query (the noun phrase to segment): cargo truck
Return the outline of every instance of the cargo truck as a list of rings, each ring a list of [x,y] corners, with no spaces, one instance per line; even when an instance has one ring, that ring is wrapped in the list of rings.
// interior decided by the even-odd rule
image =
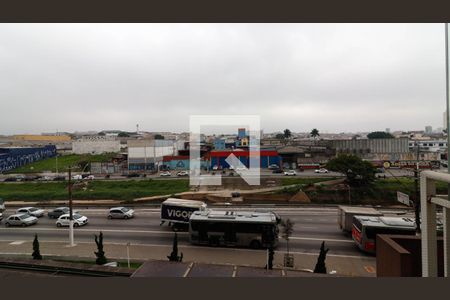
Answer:
[[[173,198],[169,198],[161,204],[161,225],[165,223],[165,222],[169,222],[169,226],[171,226],[174,231],[184,230],[187,231],[189,226],[189,219],[191,215],[194,211],[202,211],[206,210],[207,206],[204,202],[195,200],[189,200]]]
[[[341,230],[347,233],[352,233],[353,216],[383,216],[383,214],[371,207],[366,207],[346,206],[338,206],[338,224]]]

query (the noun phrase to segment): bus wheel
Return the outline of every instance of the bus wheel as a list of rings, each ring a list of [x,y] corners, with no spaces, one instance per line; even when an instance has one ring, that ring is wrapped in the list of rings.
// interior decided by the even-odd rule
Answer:
[[[258,249],[261,248],[261,245],[259,241],[255,240],[253,240],[250,244],[250,248],[254,249]]]

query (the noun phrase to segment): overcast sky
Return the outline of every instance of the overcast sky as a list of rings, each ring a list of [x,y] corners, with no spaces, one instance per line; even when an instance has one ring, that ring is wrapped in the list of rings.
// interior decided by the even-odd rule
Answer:
[[[189,115],[210,114],[260,114],[264,133],[286,129],[296,132],[304,132],[316,127],[322,132],[390,130],[421,130],[426,125],[442,128],[445,105],[445,46],[443,24],[0,24],[0,134],[30,133],[116,129],[134,131],[137,122],[144,131],[189,131]]]

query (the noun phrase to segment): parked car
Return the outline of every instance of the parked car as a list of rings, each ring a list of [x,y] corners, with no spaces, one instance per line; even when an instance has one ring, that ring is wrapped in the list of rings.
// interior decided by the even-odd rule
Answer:
[[[45,212],[43,209],[39,209],[34,207],[24,207],[17,210],[16,209],[16,214],[20,214],[23,213],[36,217],[41,217],[43,216]]]
[[[73,214],[74,227],[77,227],[85,225],[88,223],[88,218],[78,213],[74,213],[76,214]],[[56,222],[57,227],[68,226],[70,226],[70,215],[68,214],[64,214],[60,216]]]
[[[24,175],[19,174],[15,176],[17,182],[18,181],[24,181],[26,180],[26,176]]]
[[[125,176],[129,178],[140,177],[140,174],[136,173],[130,173]]]
[[[178,176],[189,176],[189,173],[186,171],[181,171],[176,174]]]
[[[55,176],[53,179],[53,181],[65,181],[66,180],[65,176]]]
[[[271,172],[277,174],[283,173],[283,170],[278,168],[279,169],[275,169]]]
[[[220,168],[216,165],[214,165],[212,169],[214,170],[218,170]]]
[[[86,180],[94,180],[95,178],[95,176],[93,175],[87,175],[87,176],[83,178]]]
[[[6,210],[5,203],[4,205],[4,201],[1,197],[0,199],[0,212],[2,212]]]
[[[246,167],[238,167],[234,169],[237,171],[241,171],[246,170]]]
[[[133,218],[134,216],[134,210],[126,207],[113,207],[115,208],[111,208],[108,214],[108,219],[118,218],[122,219],[126,219]]]
[[[3,181],[6,182],[16,182],[17,181],[16,177],[8,177]]]
[[[276,164],[271,164],[271,166],[270,164],[268,168],[272,170],[279,169],[279,166]]]
[[[324,168],[319,168],[321,169],[317,169],[316,168],[315,173],[328,173],[328,170]]]
[[[28,175],[30,176],[25,176],[24,181],[33,181],[38,180],[42,177],[41,176],[35,175]]]
[[[77,175],[73,175],[72,178],[74,180],[82,180],[83,178],[83,176],[79,174]]]
[[[45,175],[37,179],[39,181],[50,181],[53,179],[49,176]]]
[[[8,217],[5,221],[5,225],[6,227],[13,226],[24,226],[22,227],[29,226],[35,224],[36,224],[38,219],[35,217],[25,213],[20,213],[22,214],[15,214]]]
[[[297,174],[295,170],[287,170],[289,171],[285,171],[284,174],[286,176],[296,176]]]
[[[48,212],[48,217],[51,218],[57,219],[58,218],[62,215],[65,214],[69,214],[70,212],[70,208],[68,207],[58,207]],[[73,213],[76,213],[74,210]]]
[[[3,219],[3,215],[4,214],[0,213],[0,221]]]
[[[161,172],[160,175],[162,177],[171,176],[171,173],[168,171],[163,171],[165,172]]]

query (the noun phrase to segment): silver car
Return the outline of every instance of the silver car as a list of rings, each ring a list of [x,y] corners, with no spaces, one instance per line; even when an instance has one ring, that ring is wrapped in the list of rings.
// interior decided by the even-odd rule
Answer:
[[[23,227],[32,225],[37,223],[37,218],[33,216],[31,216],[27,214],[16,214],[8,217],[5,221],[5,225],[6,227],[13,226],[23,226]]]
[[[36,217],[41,217],[43,216],[45,212],[44,210],[33,207],[23,207],[25,208],[21,208],[16,211],[16,214],[20,214],[23,213]]]
[[[111,208],[108,215],[108,219],[119,218],[124,219],[128,219],[134,217],[134,210],[126,207],[113,207],[115,208]]]

